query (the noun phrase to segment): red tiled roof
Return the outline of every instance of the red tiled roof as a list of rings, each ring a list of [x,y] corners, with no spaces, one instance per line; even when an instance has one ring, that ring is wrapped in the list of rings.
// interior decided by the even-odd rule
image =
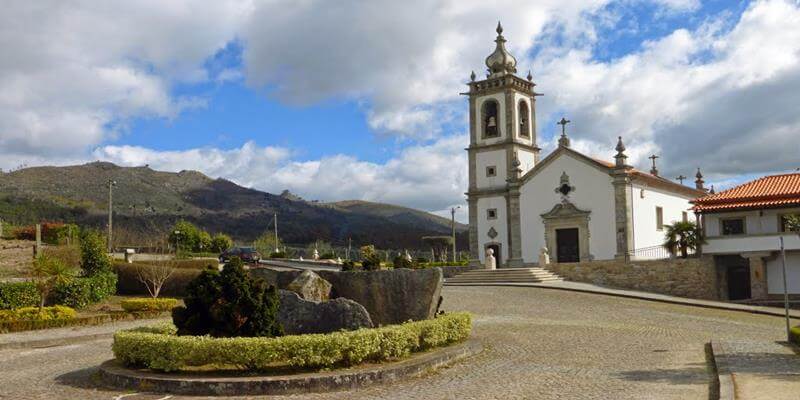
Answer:
[[[718,193],[693,200],[695,211],[709,211],[739,209],[776,208],[800,205],[800,173],[787,174],[766,176]]]
[[[642,178],[642,179],[654,184],[657,184],[663,187],[676,191],[685,192],[688,196],[697,195],[703,196],[705,192],[696,189],[664,178],[660,176],[656,175],[633,168],[630,170],[629,175]],[[615,168],[615,163],[591,157],[591,159],[609,168]]]

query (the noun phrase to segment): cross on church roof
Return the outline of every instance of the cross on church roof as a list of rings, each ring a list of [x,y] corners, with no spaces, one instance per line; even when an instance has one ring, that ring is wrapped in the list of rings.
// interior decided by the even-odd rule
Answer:
[[[674,179],[679,180],[680,184],[683,184],[683,181],[688,178],[687,177],[682,175],[680,175]]]
[[[652,160],[652,167],[650,171],[651,174],[654,175],[658,175],[658,171],[656,165],[656,159],[660,158],[660,157],[654,154],[649,157],[648,158]]]
[[[572,121],[565,119],[567,118],[562,117],[562,118],[557,124],[562,126],[562,136],[566,136],[565,132],[565,128],[567,124],[571,122]]]

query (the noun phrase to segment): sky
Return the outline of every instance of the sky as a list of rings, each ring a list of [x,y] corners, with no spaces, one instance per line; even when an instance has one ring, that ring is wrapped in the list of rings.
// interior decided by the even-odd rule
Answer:
[[[466,222],[468,119],[465,92],[470,72],[485,73],[484,59],[493,51],[496,21],[502,21],[508,49],[516,56],[521,76],[530,71],[542,97],[537,98],[538,140],[544,156],[556,147],[556,121],[566,115],[574,149],[611,161],[617,136],[624,138],[631,164],[649,170],[648,156],[655,153],[663,176],[693,175],[699,166],[708,182],[720,190],[764,174],[795,171],[800,165],[800,0],[512,0],[340,1],[305,0],[39,1],[5,1],[0,19],[0,167],[6,172],[23,166],[79,164],[98,160],[170,171],[192,169],[274,194],[287,189],[309,200],[329,201],[358,199],[398,204],[449,216],[449,208],[461,205],[456,218]]]

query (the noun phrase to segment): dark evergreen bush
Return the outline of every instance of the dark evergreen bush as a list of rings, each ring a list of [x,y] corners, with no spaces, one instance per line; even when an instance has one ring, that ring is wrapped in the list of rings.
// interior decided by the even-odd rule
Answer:
[[[209,335],[215,337],[236,337],[240,336],[257,337],[269,337],[282,335],[283,331],[277,319],[279,300],[277,288],[269,285],[263,280],[251,278],[243,268],[243,262],[235,256],[224,268],[222,272],[212,269],[205,270],[188,285],[187,295],[184,299],[185,307],[178,307],[173,310],[173,320],[178,330],[178,335]]]
[[[416,263],[407,259],[402,255],[397,255],[393,260],[393,265],[395,269],[402,268],[412,269],[419,268],[419,264]]]

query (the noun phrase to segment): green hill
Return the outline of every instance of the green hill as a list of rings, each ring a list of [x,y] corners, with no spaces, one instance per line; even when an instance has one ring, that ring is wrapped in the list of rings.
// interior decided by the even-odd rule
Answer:
[[[420,237],[427,235],[449,234],[451,221],[428,213],[399,206],[361,201],[346,201],[330,203],[307,202],[287,192],[277,195],[243,187],[224,179],[214,179],[196,171],[166,172],[153,170],[147,167],[122,167],[106,162],[94,162],[84,165],[60,167],[31,167],[8,173],[0,173],[0,218],[14,224],[29,224],[44,220],[72,222],[100,227],[105,227],[108,197],[107,181],[113,180],[117,183],[114,189],[115,244],[145,244],[150,236],[163,235],[175,221],[182,218],[193,222],[211,232],[225,232],[241,242],[249,242],[270,227],[273,213],[278,213],[280,235],[285,242],[295,244],[308,243],[318,239],[344,245],[350,237],[354,244],[372,243],[382,248],[420,248]],[[466,245],[465,226],[457,223],[460,244]]]

